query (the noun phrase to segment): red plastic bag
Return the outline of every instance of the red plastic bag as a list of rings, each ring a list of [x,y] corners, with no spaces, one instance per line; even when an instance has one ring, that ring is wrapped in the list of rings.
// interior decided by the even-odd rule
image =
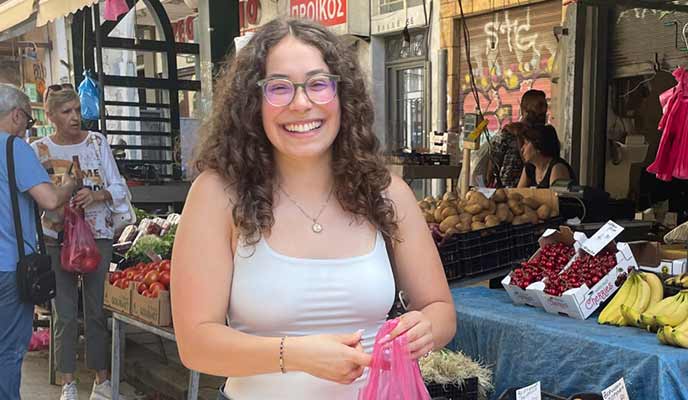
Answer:
[[[33,332],[29,345],[28,351],[37,351],[44,350],[49,348],[50,340],[50,329],[40,329]]]
[[[61,252],[61,261],[62,269],[68,272],[83,273],[88,273],[96,270],[101,260],[101,256],[90,228],[80,213],[69,205],[65,205],[64,212],[64,240]]]
[[[358,400],[427,400],[431,399],[421,375],[418,363],[410,358],[406,336],[402,335],[395,339],[386,346],[379,342],[397,326],[399,320],[395,319],[386,322],[380,329],[376,337],[367,385],[359,393]]]

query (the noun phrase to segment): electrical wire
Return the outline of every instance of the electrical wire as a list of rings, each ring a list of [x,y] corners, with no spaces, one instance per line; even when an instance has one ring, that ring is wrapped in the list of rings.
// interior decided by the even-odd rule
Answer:
[[[657,73],[655,71],[649,78],[645,79],[640,82],[632,89],[625,93],[620,96],[623,98],[625,98],[629,96],[636,91],[642,86],[646,83],[650,82],[651,81],[656,77]]]
[[[471,54],[470,33],[468,29],[463,8],[462,0],[458,0],[459,8],[461,19],[462,32],[464,39],[464,43],[470,81],[471,91],[473,95],[478,113],[481,119],[485,119],[480,103],[480,96],[475,79],[471,58]],[[502,167],[501,163],[497,163],[492,154],[493,146],[488,128],[485,126],[482,133],[484,133],[486,138],[487,144],[489,149],[488,153],[488,157],[495,167],[493,173],[495,179],[497,183],[496,187],[503,187],[499,173]]]

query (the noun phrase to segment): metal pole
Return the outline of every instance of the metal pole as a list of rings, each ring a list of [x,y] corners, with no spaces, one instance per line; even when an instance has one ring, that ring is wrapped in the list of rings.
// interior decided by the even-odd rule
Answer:
[[[438,55],[438,104],[437,127],[437,131],[444,134],[447,130],[447,73],[448,51],[447,49],[440,49]]]
[[[93,22],[93,26],[95,30],[96,44],[96,54],[97,70],[99,90],[99,112],[101,133],[106,136],[107,135],[106,120],[106,113],[104,99],[105,81],[103,67],[102,44],[102,36],[100,19],[99,4],[95,3],[92,7]]]

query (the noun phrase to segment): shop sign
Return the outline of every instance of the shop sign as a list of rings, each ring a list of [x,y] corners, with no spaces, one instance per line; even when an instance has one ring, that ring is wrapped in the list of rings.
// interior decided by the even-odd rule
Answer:
[[[347,8],[346,0],[290,0],[290,16],[295,17],[312,19],[321,23],[326,26],[331,26],[343,24],[347,22]]]
[[[188,17],[172,22],[172,26],[176,43],[177,42],[180,43],[194,42],[194,22],[195,16],[188,16]]]
[[[239,9],[240,29],[244,30],[250,27],[249,25],[260,25],[261,15],[261,9],[262,9],[260,0],[249,0],[245,1],[239,1]]]

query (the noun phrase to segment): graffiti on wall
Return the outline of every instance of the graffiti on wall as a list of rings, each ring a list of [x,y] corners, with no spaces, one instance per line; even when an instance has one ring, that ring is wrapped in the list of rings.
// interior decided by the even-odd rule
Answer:
[[[481,110],[489,121],[488,128],[490,132],[498,132],[504,125],[518,120],[520,115],[520,98],[527,90],[534,89],[544,90],[549,100],[551,96],[551,77],[557,50],[557,44],[549,25],[548,30],[538,30],[531,24],[531,7],[515,11],[506,10],[491,15],[489,21],[483,24],[478,32],[476,27],[469,27],[475,38],[471,44],[470,57]],[[465,113],[474,113],[476,109],[476,102],[471,90],[471,78],[466,65],[462,66],[461,98],[461,110]]]

